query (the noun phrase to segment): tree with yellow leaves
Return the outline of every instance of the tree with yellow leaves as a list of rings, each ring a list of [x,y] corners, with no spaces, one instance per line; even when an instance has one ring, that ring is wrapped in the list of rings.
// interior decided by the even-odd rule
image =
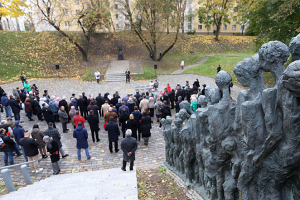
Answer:
[[[198,2],[200,3],[204,6],[200,8],[198,12],[199,21],[200,23],[204,23],[206,27],[210,27],[210,25],[214,25],[216,27],[215,34],[216,35],[215,40],[218,41],[219,39],[219,35],[221,27],[222,24],[226,25],[226,24],[230,23],[229,16],[230,11],[228,11],[232,8],[234,1],[232,0],[203,0]]]
[[[1,22],[2,17],[9,16],[13,17],[17,17],[21,16],[25,14],[23,10],[23,9],[27,7],[27,5],[25,2],[25,0],[0,0],[0,24]],[[2,30],[2,28],[0,25],[0,30]]]

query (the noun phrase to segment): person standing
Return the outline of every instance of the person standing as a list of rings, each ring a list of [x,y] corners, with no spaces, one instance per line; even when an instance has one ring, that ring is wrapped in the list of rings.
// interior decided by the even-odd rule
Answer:
[[[114,117],[114,122],[117,123],[117,121],[118,115],[113,111],[112,107],[109,107],[107,114],[106,112],[104,116],[105,122],[109,122],[111,116]]]
[[[35,112],[37,116],[40,121],[43,121],[41,108],[38,100],[36,96],[34,96],[32,104],[33,109]]]
[[[27,81],[25,80],[23,84],[24,86],[25,89],[26,87],[26,91],[28,94],[30,90],[31,92],[31,88]]]
[[[129,118],[129,116],[126,112],[125,107],[124,109],[123,107],[122,112],[120,116],[119,120],[122,125],[122,128],[123,138],[125,138],[125,132],[127,128],[127,124],[126,123]]]
[[[190,106],[191,110],[193,110],[195,113],[198,107],[197,100],[195,97],[194,97],[191,98],[191,102]]]
[[[49,103],[49,107],[53,113],[54,118],[55,122],[59,122],[59,119],[58,114],[59,108],[57,104],[56,104],[54,100],[56,99],[54,98],[56,97],[52,96]]]
[[[203,86],[203,88],[201,92],[201,95],[205,95],[205,92],[206,84],[201,85]]]
[[[178,98],[178,102],[177,100],[175,108],[177,114],[180,110],[180,103],[182,102],[182,98],[180,95]]]
[[[107,113],[110,106],[109,103],[109,101],[105,100],[105,102],[103,105],[102,103],[101,110],[100,112],[104,114],[103,115],[104,117],[106,113]]]
[[[22,82],[22,86],[26,80],[26,78],[24,74],[22,73],[21,72],[20,78]]]
[[[141,110],[141,112],[142,114],[145,110],[146,109],[149,107],[149,101],[146,97],[146,95],[143,96],[143,101],[142,99],[139,106]]]
[[[122,101],[122,106],[119,107],[118,112],[121,116],[122,113],[123,107],[128,115],[130,114],[130,110],[129,109],[127,105],[126,107],[126,102],[124,101]]]
[[[140,121],[142,117],[142,115],[137,106],[136,107],[135,105],[134,110],[132,113],[136,122],[136,124],[138,132],[138,140],[140,141],[141,134],[140,125]]]
[[[181,65],[182,70],[184,67],[184,60],[182,58]]]
[[[90,126],[92,138],[93,142],[95,142],[95,134],[96,136],[96,141],[98,142],[100,141],[98,133],[100,129],[99,126],[99,119],[98,117],[94,115],[94,111],[92,110],[90,110],[90,115],[87,116],[87,120]]]
[[[129,119],[126,123],[127,123],[127,131],[129,128],[132,132],[131,136],[135,138],[137,141],[137,124],[134,118],[134,115],[132,114],[130,114]]]
[[[4,142],[6,147],[0,148],[0,152],[4,152],[4,160],[5,166],[8,166],[8,160],[9,158],[9,163],[10,165],[14,165],[13,154],[14,146],[14,142],[10,137],[5,134],[6,133],[5,129],[1,128],[0,129],[0,140],[1,146]]]
[[[95,73],[94,74],[97,82],[99,85],[100,77],[100,73],[97,69]]]
[[[16,120],[20,120],[20,112],[21,108],[19,103],[15,100],[14,96],[10,95],[9,106],[10,104],[11,109],[14,114],[15,121]]]
[[[150,93],[149,101],[149,105],[150,117],[153,117],[154,116],[154,112],[155,100],[153,93]]]
[[[95,112],[93,112],[96,117],[99,118],[99,116],[98,112],[99,108],[93,99],[90,104],[87,108],[88,111],[92,110]]]
[[[60,109],[61,106],[64,106],[66,113],[69,113],[69,108],[68,103],[65,96],[64,97],[63,95],[62,100],[60,100],[58,105]],[[75,113],[74,114],[75,116]]]
[[[112,144],[114,141],[115,152],[117,153],[119,151],[118,146],[118,138],[120,134],[120,131],[117,123],[114,122],[114,118],[112,115],[109,120],[110,120],[110,122],[106,124],[105,131],[108,131],[109,143],[109,149],[111,153],[113,153],[112,148]]]
[[[4,92],[2,95],[1,100],[1,104],[5,111],[6,115],[6,117],[12,117],[11,107],[10,107],[8,98],[6,93]]]
[[[88,143],[87,138],[88,140],[88,134],[86,129],[82,126],[82,122],[78,122],[78,126],[76,128],[73,133],[73,137],[76,138],[77,142],[76,148],[77,146],[77,154],[79,162],[81,159],[81,149],[85,149],[85,152],[88,160],[92,158],[91,157],[89,153],[88,147]]]
[[[59,150],[59,146],[56,140],[55,142],[52,137],[46,136],[44,136],[43,139],[44,142],[46,143],[48,155],[50,156],[53,170],[53,175],[56,175],[60,173],[60,168],[58,164],[59,159],[60,161]]]
[[[127,162],[130,162],[130,171],[133,170],[134,163],[135,157],[135,152],[137,149],[137,143],[136,139],[131,136],[132,132],[129,128],[126,132],[126,138],[122,139],[121,142],[121,148],[123,152],[123,165],[121,169],[124,171],[126,171],[126,166]]]
[[[73,121],[74,116],[76,115],[76,111],[74,106],[72,106],[70,111],[69,112],[69,116],[71,120],[71,122],[73,126],[74,130],[76,128],[75,123]]]
[[[62,154],[62,158],[67,157],[68,155],[67,153],[66,155],[62,147],[61,138],[59,131],[55,128],[54,129],[53,124],[54,123],[50,122],[48,124],[48,129],[44,131],[44,135],[48,135],[48,136],[53,138],[53,140],[57,142],[59,148],[59,152]]]
[[[126,72],[125,71],[126,77],[126,83],[129,82],[130,84],[130,72],[128,68]]]
[[[163,101],[163,107],[161,109],[162,116],[160,117],[166,119],[167,116],[171,116],[171,112],[170,107],[167,102],[168,101]],[[160,126],[158,127],[161,127],[162,126],[160,122]]]
[[[64,106],[61,106],[59,111],[58,112],[59,119],[62,124],[63,133],[68,133],[69,128],[68,130],[67,128],[68,118],[69,117],[66,111],[65,110]]]
[[[28,161],[36,161],[32,163],[31,164],[31,169],[32,173],[37,173],[43,170],[43,168],[39,168],[38,161],[38,153],[39,155],[38,149],[39,143],[37,142],[32,138],[30,138],[30,134],[32,134],[28,131],[24,133],[24,138],[20,139],[19,143],[20,143],[21,146],[23,146],[25,153],[25,154],[28,158]]]
[[[221,71],[221,69],[220,64],[217,68],[217,73]]]
[[[36,123],[33,127],[31,134],[32,138],[36,140],[37,141],[39,145],[38,148],[40,152],[40,153],[42,156],[42,158],[47,158],[48,156],[46,154],[45,144],[43,140],[44,135],[37,124]]]
[[[16,122],[15,120],[15,125],[16,125],[13,129],[13,133],[15,137],[15,139],[17,143],[17,145],[20,145],[19,140],[20,142],[20,139],[24,138],[24,135],[25,131],[22,127],[21,125],[21,121],[17,120]],[[26,155],[25,154],[24,148],[21,145],[21,149],[24,157],[26,161],[27,163],[28,161],[28,159]]]
[[[141,119],[141,125],[140,123],[141,129],[142,137],[144,140],[144,145],[148,145],[149,137],[151,137],[151,134],[150,129],[152,128],[151,126],[151,122],[152,124],[151,118],[145,110],[142,115],[143,115]]]
[[[76,111],[76,113],[74,117],[73,116],[73,120],[75,127],[77,127],[79,122],[81,122],[83,127],[85,127],[84,124],[85,120],[80,114],[79,116],[79,111]]]
[[[77,99],[77,104],[80,110],[81,116],[84,116],[85,120],[87,116],[87,110],[88,104],[87,106],[87,101],[84,99],[82,94],[80,94],[79,97],[79,99]]]
[[[53,123],[53,127],[56,128],[55,122],[54,118],[53,113],[49,107],[48,108],[46,103],[43,103],[42,106],[43,106],[42,111],[44,118],[48,125],[50,121],[51,122]]]

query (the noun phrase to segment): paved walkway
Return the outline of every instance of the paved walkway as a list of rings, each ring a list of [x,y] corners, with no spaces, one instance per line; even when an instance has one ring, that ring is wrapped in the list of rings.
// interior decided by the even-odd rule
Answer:
[[[72,136],[72,132],[73,130],[68,133],[61,133],[63,147],[66,153],[68,153],[70,156],[59,161],[62,173],[74,173],[84,171],[92,171],[113,168],[120,168],[122,163],[123,156],[121,151],[117,153],[110,153],[108,147],[107,132],[103,130],[104,119],[101,119],[100,126],[100,137],[101,141],[98,143],[93,143],[90,136],[90,131],[88,123],[85,123],[87,129],[89,133],[89,149],[92,156],[91,160],[85,160],[86,158],[83,150],[82,153],[82,157],[83,161],[79,162],[77,158],[76,140]],[[84,91],[87,96],[92,93],[95,97],[99,93],[110,92],[111,96],[115,91],[119,91],[121,98],[127,94],[135,94],[135,86],[148,85],[151,81],[133,81],[129,84],[124,83],[108,82],[98,84],[95,82],[85,82],[72,79],[38,79],[28,81],[31,86],[34,82],[39,87],[40,91],[48,90],[49,94],[61,97],[65,95],[68,100],[73,92],[76,96]],[[154,122],[151,130],[152,136],[150,139],[148,146],[144,146],[142,141],[138,143],[138,147],[135,165],[136,167],[144,170],[156,167],[163,163],[165,159],[165,152],[164,141],[162,131],[158,126],[159,124],[153,119]],[[187,74],[183,74],[181,75],[163,75],[158,77],[159,85],[159,90],[161,90],[169,83],[172,88],[178,83],[184,84],[187,79],[192,84],[197,77],[201,84],[212,85],[210,86],[216,87],[214,79],[202,76]],[[31,174],[32,180],[40,180],[52,175],[52,170],[50,158],[40,161],[40,166],[44,168],[44,170],[37,174]],[[42,122],[38,121],[36,115],[32,118],[36,121],[29,122],[25,115],[24,110],[21,113],[21,120],[24,121],[23,126],[25,130],[32,130],[33,124],[38,124],[41,130],[45,130],[47,127],[46,122]],[[23,181],[20,169],[16,168],[10,171],[14,182],[18,182]],[[9,96],[12,92],[12,88],[17,87],[21,87],[21,82],[18,82],[2,86]],[[232,96],[235,100],[241,88],[233,86],[232,91]],[[22,157],[14,158],[15,163],[19,163],[24,162],[24,158]],[[0,153],[0,167],[4,166],[3,157],[3,153]],[[62,128],[61,122],[57,124],[57,126],[61,132]],[[67,128],[71,129],[71,125],[69,123]],[[4,120],[4,114],[1,114]]]
[[[172,75],[179,74],[180,74],[186,70],[197,66],[202,64],[206,62],[209,58],[213,56],[214,55],[208,55],[206,56],[205,56],[197,63],[196,64],[185,67],[183,68],[185,69],[180,69],[175,71],[172,73],[171,73]]]

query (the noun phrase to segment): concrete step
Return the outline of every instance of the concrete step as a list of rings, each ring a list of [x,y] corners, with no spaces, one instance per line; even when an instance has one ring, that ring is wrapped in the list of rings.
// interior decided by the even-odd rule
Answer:
[[[29,199],[76,199],[109,199],[113,200],[124,199],[138,199],[137,181],[136,174],[136,170],[123,172],[120,168],[115,168],[113,169],[75,173],[69,174],[62,174],[50,177],[35,183],[26,187],[21,188],[17,191],[9,193],[10,194],[0,196],[0,199],[11,200],[20,199],[24,200]]]

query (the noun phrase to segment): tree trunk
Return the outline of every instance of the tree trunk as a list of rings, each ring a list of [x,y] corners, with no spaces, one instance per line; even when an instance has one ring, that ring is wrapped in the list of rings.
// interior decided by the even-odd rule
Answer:
[[[182,34],[184,34],[184,14],[183,12],[182,21]]]
[[[178,26],[175,39],[171,46],[168,46],[170,47],[166,49],[157,60],[157,61],[161,61],[165,54],[166,54],[173,48],[177,41],[179,32],[179,28]]]
[[[167,34],[169,34],[169,18],[167,18]]]

